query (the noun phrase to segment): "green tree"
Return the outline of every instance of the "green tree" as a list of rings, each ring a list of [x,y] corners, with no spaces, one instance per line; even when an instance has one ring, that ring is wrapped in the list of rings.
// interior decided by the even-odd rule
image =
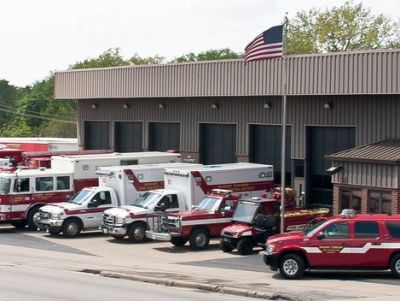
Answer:
[[[74,64],[70,66],[70,69],[74,69],[97,68],[123,66],[130,65],[130,62],[123,57],[120,52],[120,48],[115,48],[113,49],[109,49],[101,54],[96,58],[89,58],[82,61]]]
[[[198,53],[199,54],[189,53],[176,58],[171,62],[176,63],[187,62],[196,61],[220,60],[229,59],[235,59],[242,58],[243,54],[233,52],[233,51],[228,48],[225,48],[221,49],[213,49]]]
[[[136,53],[129,59],[129,63],[133,65],[142,65],[157,64],[161,64],[165,62],[165,57],[159,56],[160,55],[156,55],[153,57],[141,57]]]
[[[390,48],[395,47],[400,45],[400,36],[398,30],[398,24],[389,18],[382,15],[373,15],[369,9],[363,7],[362,3],[356,4],[351,1],[347,1],[342,6],[322,11],[314,9],[299,12],[294,18],[289,20],[287,36],[288,50],[289,54],[315,53],[330,52],[347,51],[369,49]]]
[[[8,84],[10,83],[6,80],[0,80],[0,125],[4,125],[9,123],[12,120],[13,116],[13,111],[15,110],[16,104],[16,100],[18,97],[19,91],[15,86]]]

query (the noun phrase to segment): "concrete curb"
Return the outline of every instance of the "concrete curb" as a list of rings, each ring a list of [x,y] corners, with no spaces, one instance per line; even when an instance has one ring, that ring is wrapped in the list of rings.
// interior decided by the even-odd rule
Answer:
[[[215,285],[197,282],[180,280],[160,278],[147,276],[128,274],[106,271],[101,271],[99,274],[100,276],[105,277],[129,280],[162,285],[203,290],[207,291],[240,296],[256,298],[260,299],[273,300],[286,300],[290,301],[294,299],[287,296],[276,294],[270,294],[263,292],[237,288],[233,287]]]

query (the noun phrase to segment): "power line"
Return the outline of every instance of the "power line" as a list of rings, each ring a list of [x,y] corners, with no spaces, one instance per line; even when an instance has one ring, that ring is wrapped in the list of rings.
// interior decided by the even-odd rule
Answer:
[[[14,110],[0,107],[0,111],[1,111],[18,115],[25,117],[30,117],[30,118],[46,120],[59,122],[64,123],[77,124],[77,122],[75,121],[51,118],[43,116],[26,113],[18,112]],[[40,114],[39,112],[38,114]]]
[[[54,114],[49,114],[41,112],[34,111],[28,110],[25,109],[24,112],[26,114],[31,114],[29,113],[36,114],[37,114],[45,117],[54,119]],[[17,112],[17,108],[9,106],[3,105],[5,104],[0,104],[0,108],[3,107],[4,107],[4,109],[12,110]],[[71,121],[73,121],[75,120],[71,118]],[[59,118],[61,117],[57,116],[55,116]]]

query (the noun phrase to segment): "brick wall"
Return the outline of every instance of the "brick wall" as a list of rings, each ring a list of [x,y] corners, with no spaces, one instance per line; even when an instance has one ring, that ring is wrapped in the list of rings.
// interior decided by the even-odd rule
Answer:
[[[400,205],[400,190],[392,190],[391,198],[392,197],[391,211],[393,214],[397,214],[399,213]]]
[[[339,200],[340,202],[340,185],[338,184],[333,184],[333,215],[335,215],[339,214],[340,205]]]
[[[361,213],[368,213],[368,188],[362,188],[361,191]]]

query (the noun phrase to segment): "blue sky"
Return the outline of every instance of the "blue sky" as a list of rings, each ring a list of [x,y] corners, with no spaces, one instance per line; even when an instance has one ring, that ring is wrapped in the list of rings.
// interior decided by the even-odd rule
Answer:
[[[3,0],[0,13],[0,79],[7,79],[12,85],[21,86],[31,84],[48,76],[51,71],[67,69],[69,65],[87,58],[96,57],[107,49],[119,47],[126,58],[136,53],[143,56],[161,55],[169,59],[188,53],[228,47],[237,52],[242,52],[244,47],[258,34],[269,27],[281,23],[286,11],[291,17],[301,10],[308,10],[314,7],[322,9],[344,4],[344,1],[328,0],[290,0],[286,1],[270,0],[120,0],[70,0],[66,1],[46,0]],[[375,14],[383,14],[396,20],[400,20],[400,11],[396,0],[366,0],[361,2]]]

